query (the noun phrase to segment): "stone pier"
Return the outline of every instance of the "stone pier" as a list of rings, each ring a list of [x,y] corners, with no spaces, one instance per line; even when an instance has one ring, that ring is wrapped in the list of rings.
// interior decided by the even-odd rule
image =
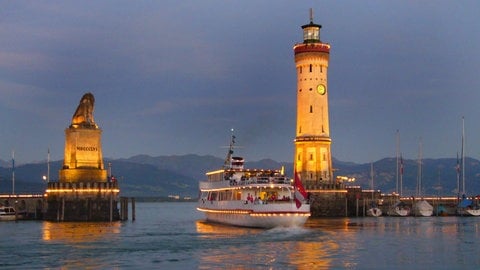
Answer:
[[[48,203],[48,207],[45,217],[46,220],[63,221],[115,221],[120,219],[118,208],[118,196],[119,190],[117,182],[84,182],[72,183],[50,182],[48,186],[46,199]]]
[[[309,199],[311,206],[311,217],[343,217],[347,215],[347,208],[348,204],[346,195],[347,191],[343,184],[327,183],[318,183],[306,181],[305,187],[309,195]]]

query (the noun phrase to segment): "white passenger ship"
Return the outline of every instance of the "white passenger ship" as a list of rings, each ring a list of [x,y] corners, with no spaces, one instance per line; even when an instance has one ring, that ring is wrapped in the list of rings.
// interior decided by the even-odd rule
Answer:
[[[205,213],[207,221],[239,226],[250,227],[270,228],[280,226],[300,226],[304,224],[310,215],[310,206],[306,199],[307,195],[301,184],[300,180],[296,177],[295,182],[284,175],[283,170],[252,170],[244,168],[244,159],[240,157],[232,157],[235,136],[232,135],[229,151],[223,169],[206,173],[207,180],[199,183],[201,194],[197,209]]]

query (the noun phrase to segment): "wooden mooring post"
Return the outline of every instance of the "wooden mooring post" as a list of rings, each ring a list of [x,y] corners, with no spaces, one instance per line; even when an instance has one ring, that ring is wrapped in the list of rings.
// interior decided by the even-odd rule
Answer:
[[[121,197],[120,200],[120,219],[123,221],[128,220],[128,209],[129,199],[131,199],[132,205],[132,221],[135,221],[136,217],[135,206],[135,198]]]
[[[135,198],[132,197],[131,199],[132,205],[132,221],[135,221],[136,217],[135,206]]]

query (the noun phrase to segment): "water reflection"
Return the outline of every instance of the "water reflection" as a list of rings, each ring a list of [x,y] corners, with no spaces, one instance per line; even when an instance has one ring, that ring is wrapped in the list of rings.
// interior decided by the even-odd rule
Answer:
[[[464,253],[477,242],[473,237],[480,237],[480,224],[473,218],[445,217],[390,217],[372,218],[310,218],[303,227],[292,228],[254,229],[226,226],[197,221],[196,226],[199,240],[209,240],[200,242],[203,248],[198,254],[200,268],[221,268],[227,262],[229,268],[279,268],[283,267],[300,269],[353,268],[375,265],[376,268],[386,269],[392,266],[406,265],[427,264],[433,260],[438,259],[436,254],[456,254],[461,258],[465,258]],[[383,254],[388,251],[388,255]]]
[[[267,267],[293,266],[300,269],[322,269],[331,267],[334,259],[340,255],[340,244],[335,241],[335,233],[303,227],[282,227],[270,229],[258,229],[238,227],[216,224],[197,220],[196,225],[198,237],[204,240],[208,239],[210,241],[202,243],[205,249],[198,254],[199,260],[199,269],[205,269],[222,267],[233,268],[241,268],[248,265],[262,268]]]
[[[327,268],[332,266],[333,259],[335,258],[339,251],[340,245],[333,240],[327,238],[317,238],[318,241],[311,242],[303,241],[299,242],[292,246],[292,252],[288,253],[289,263],[303,269],[307,268],[312,269]]]
[[[202,220],[203,221],[197,220],[196,225],[197,233],[199,233],[199,237],[204,238],[213,238],[224,237],[229,238],[233,236],[237,237],[244,235],[251,235],[260,233],[264,231],[263,229],[250,228],[231,226],[214,223],[210,223],[206,221]]]
[[[54,241],[62,242],[68,244],[74,244],[97,241],[103,238],[109,238],[113,235],[120,233],[120,229],[121,223],[119,222],[81,222],[63,222],[59,223],[53,222],[43,222],[42,233],[43,231],[42,239],[47,242]]]

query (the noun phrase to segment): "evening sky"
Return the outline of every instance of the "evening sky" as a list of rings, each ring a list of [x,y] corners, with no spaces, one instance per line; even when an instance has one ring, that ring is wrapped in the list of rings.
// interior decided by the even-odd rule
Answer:
[[[328,84],[333,157],[341,160],[364,163],[395,156],[397,129],[400,135],[400,150],[405,158],[417,158],[419,139],[423,139],[423,155],[428,158],[455,157],[461,145],[461,118],[465,115],[466,155],[480,159],[480,32],[479,1],[184,1],[3,1],[0,6],[0,159],[8,160],[13,149],[18,163],[45,160],[49,148],[53,160],[63,159],[64,133],[83,93],[92,92],[96,99],[94,117],[103,132],[103,157],[126,158],[140,153],[152,156],[194,154],[223,157],[233,127],[240,147],[236,152],[249,160],[270,159],[292,162],[296,111],[296,76],[292,47],[302,41],[301,25],[309,23],[309,8],[314,8],[314,22],[322,25],[321,41],[331,44]]]

